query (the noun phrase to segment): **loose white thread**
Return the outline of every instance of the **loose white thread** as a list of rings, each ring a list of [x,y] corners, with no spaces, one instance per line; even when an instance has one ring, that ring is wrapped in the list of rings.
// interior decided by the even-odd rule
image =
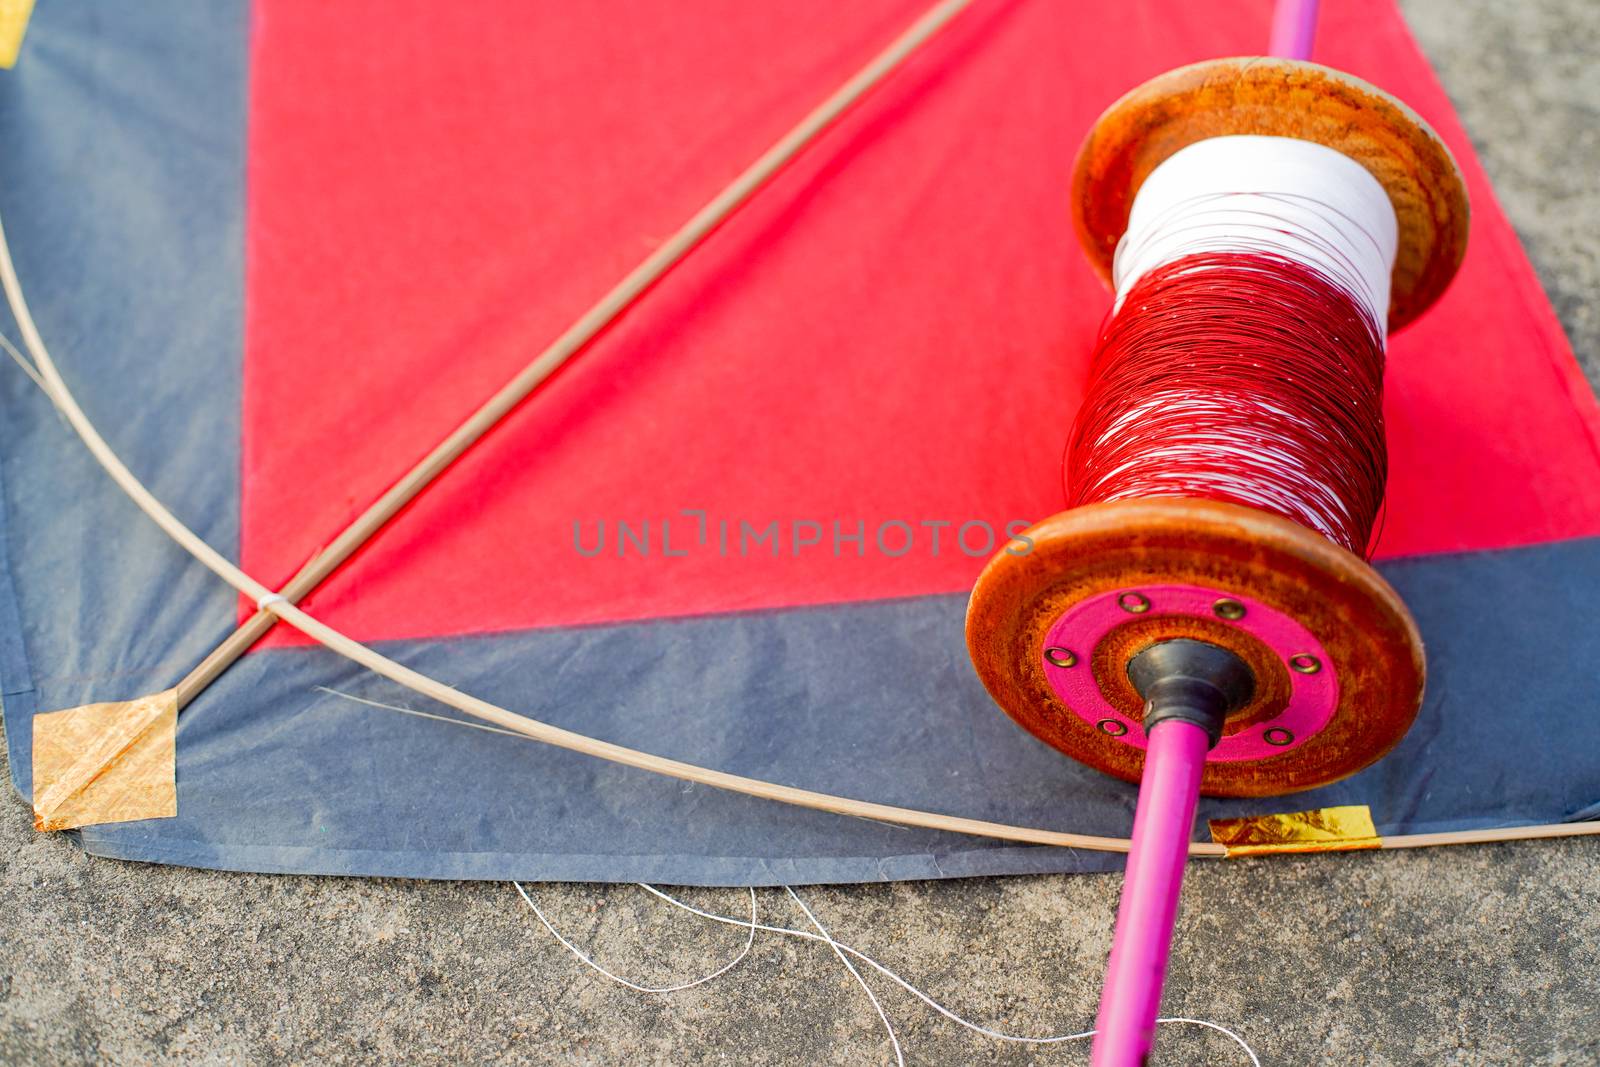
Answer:
[[[1031,1044],[1055,1044],[1085,1040],[1094,1036],[1095,1030],[1063,1035],[1036,1037],[1010,1034],[986,1028],[951,1011],[886,966],[857,949],[832,937],[791,887],[784,887],[821,933],[758,923],[754,890],[751,886],[752,918],[747,921],[706,911],[681,901],[646,883],[637,883],[640,888],[670,904],[705,919],[746,929],[749,935],[744,951],[733,961],[709,975],[682,985],[657,989],[641,986],[606,970],[557,931],[520,883],[511,883],[547,931],[582,963],[622,986],[642,993],[659,994],[701,985],[728,972],[750,952],[756,930],[829,944],[868,993],[894,1045],[898,1063],[903,1062],[897,1037],[883,1008],[856,970],[844,957],[853,956],[907,991],[937,1013],[960,1026],[994,1040]],[[507,732],[491,727],[370,700],[317,685],[320,691],[365,705],[492,732]],[[1221,1024],[1185,1017],[1164,1017],[1157,1020],[1158,1025],[1178,1024],[1199,1026],[1224,1034],[1243,1049],[1254,1067],[1260,1067],[1258,1056],[1242,1036]]]
[[[850,956],[872,968],[917,998],[940,1015],[969,1030],[995,1040],[1031,1044],[1055,1044],[1085,1040],[1094,1036],[1095,1030],[1055,1036],[1037,1037],[1010,1034],[990,1029],[965,1019],[936,1001],[892,970],[848,944],[808,931],[751,922],[706,911],[683,902],[650,885],[637,883],[646,891],[673,905],[710,921],[831,944],[837,952]],[[1178,1024],[1198,1026],[1221,1033],[1236,1043],[1248,1056],[1253,1067],[1260,1067],[1260,1060],[1244,1038],[1229,1028],[1209,1021],[1184,1017],[1164,1017],[1157,1020],[1160,1025]],[[519,883],[513,883],[532,908],[532,900]],[[786,886],[786,890],[804,907],[792,889]],[[563,944],[571,949],[571,945],[561,938]]]
[[[21,351],[16,346],[6,335],[0,333],[0,342],[15,363],[41,391],[49,402],[55,415],[62,425],[71,428],[61,404],[48,381],[37,368],[36,364]]]
[[[392,711],[415,717],[502,735],[519,740],[527,741],[531,739],[520,733],[483,723],[473,722],[372,700],[336,690],[326,686],[318,685],[312,689],[363,705],[379,709]]]
[[[36,367],[4,334],[0,334],[0,343],[18,366],[40,389],[49,398],[54,402],[54,396],[48,383]]]
[[[757,901],[754,888],[749,886],[751,914],[749,923],[735,923],[748,927],[748,938],[743,948],[735,958],[718,969],[704,976],[684,983],[661,987],[646,987],[621,977],[603,967],[560,934],[544,915],[520,883],[512,882],[514,886],[538,919],[551,934],[580,961],[605,977],[634,991],[649,994],[665,994],[689,989],[711,981],[732,969],[745,959],[751,950],[757,926]]]
[[[904,1055],[895,1030],[877,996],[843,951],[843,947],[834,939],[816,916],[791,887],[783,886],[787,893],[799,907],[866,995],[879,1017],[889,1037],[896,1059],[897,1067],[904,1067]]]
[[[1056,1044],[1085,1040],[1094,1036],[1096,1030],[1042,1037],[1009,1034],[969,1021],[939,1003],[886,966],[857,949],[832,937],[791,887],[784,887],[821,933],[758,923],[754,887],[747,887],[751,895],[752,913],[748,921],[699,909],[643,882],[638,887],[670,904],[709,921],[740,927],[749,931],[745,949],[733,961],[713,973],[681,985],[658,988],[646,987],[622,978],[601,966],[556,930],[520,882],[511,883],[547,931],[578,960],[601,975],[631,990],[651,994],[661,994],[699,986],[728,972],[748,955],[757,931],[779,934],[828,944],[867,993],[892,1040],[898,1063],[904,1063],[898,1039],[883,1007],[846,957],[854,957],[904,989],[937,1013],[960,1026],[994,1040],[1030,1044]],[[508,733],[495,727],[464,721],[371,700],[318,685],[317,690],[372,707],[499,733]],[[1197,1026],[1217,1031],[1235,1042],[1245,1052],[1254,1067],[1261,1067],[1256,1053],[1241,1035],[1220,1024],[1186,1017],[1164,1017],[1157,1020],[1158,1025],[1180,1024]]]

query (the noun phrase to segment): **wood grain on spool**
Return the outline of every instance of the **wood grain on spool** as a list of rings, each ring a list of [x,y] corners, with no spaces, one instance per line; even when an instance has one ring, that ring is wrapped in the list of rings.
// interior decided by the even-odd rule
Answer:
[[[967,615],[968,650],[984,684],[1006,713],[1035,736],[1085,764],[1129,781],[1139,780],[1144,752],[1097,729],[1064,704],[1047,679],[1042,657],[1047,631],[1067,608],[1100,592],[1169,583],[1193,584],[1259,600],[1299,621],[1321,642],[1336,672],[1341,695],[1328,727],[1301,745],[1267,759],[1207,764],[1201,790],[1222,796],[1265,796],[1311,788],[1344,778],[1380,758],[1403,737],[1420,707],[1425,671],[1421,638],[1404,604],[1388,584],[1363,560],[1289,520],[1233,504],[1197,499],[1158,499],[1093,504],[1059,514],[1026,531],[1035,546],[1027,555],[998,554],[985,568],[974,589]],[[1141,647],[1172,637],[1195,636],[1193,618],[1173,614],[1139,621]],[[1248,662],[1259,658],[1259,643],[1242,630],[1207,624],[1204,638],[1234,649]],[[1246,709],[1256,722],[1264,709]]]
[[[1178,150],[1209,137],[1246,134],[1291,137],[1323,144],[1361,163],[1387,190],[1399,223],[1399,242],[1388,325],[1394,331],[1415,319],[1444,292],[1465,254],[1469,217],[1465,184],[1449,151],[1421,118],[1394,97],[1353,76],[1312,63],[1272,58],[1251,57],[1214,60],[1172,70],[1132,90],[1103,113],[1080,149],[1074,168],[1072,192],[1075,228],[1092,265],[1109,286],[1114,251],[1126,228],[1133,199],[1150,172]]]

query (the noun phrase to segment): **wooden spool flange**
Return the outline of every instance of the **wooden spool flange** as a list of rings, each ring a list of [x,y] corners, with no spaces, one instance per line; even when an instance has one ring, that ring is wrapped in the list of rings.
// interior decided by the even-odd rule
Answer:
[[[1154,643],[1188,637],[1230,649],[1249,665],[1257,680],[1255,699],[1230,717],[1223,741],[1206,765],[1201,790],[1216,796],[1262,796],[1312,788],[1350,775],[1387,753],[1407,731],[1420,705],[1425,669],[1421,638],[1399,595],[1363,560],[1295,522],[1239,505],[1193,498],[1097,503],[1058,514],[1025,532],[1033,547],[1025,554],[998,553],[980,575],[969,604],[966,626],[969,654],[991,696],[1015,721],[1040,739],[1089,766],[1130,781],[1139,780],[1144,750],[1096,725],[1099,715],[1071,705],[1049,676],[1057,670],[1044,655],[1053,626],[1073,607],[1103,594],[1141,598],[1157,588],[1183,586],[1216,591],[1216,601],[1231,600],[1290,618],[1315,638],[1304,647],[1264,642],[1245,625],[1210,610],[1167,611],[1160,597],[1088,646],[1075,648],[1072,670],[1087,676],[1121,722],[1139,723],[1144,709],[1125,672],[1129,659]],[[1314,648],[1318,680],[1337,689],[1330,719],[1294,747],[1259,759],[1216,760],[1234,731],[1274,729],[1296,677],[1292,657]]]
[[[1420,706],[1426,668],[1420,636],[1400,597],[1365,561],[1297,523],[1244,506],[1198,499],[1150,499],[1094,504],[1056,515],[1026,532],[1034,547],[1023,555],[1003,551],[990,561],[974,588],[967,615],[967,644],[978,674],[1000,707],[1035,736],[1087,765],[1133,782],[1142,773],[1141,702],[1126,675],[1126,662],[1153,643],[1191,637],[1229,648],[1250,666],[1258,683],[1253,701],[1233,714],[1205,770],[1201,790],[1216,796],[1264,796],[1312,788],[1350,775],[1381,757],[1404,736]],[[1366,82],[1315,64],[1281,59],[1235,58],[1196,64],[1166,73],[1125,95],[1098,120],[1079,152],[1073,175],[1074,220],[1093,268],[1110,285],[1113,255],[1139,188],[1154,168],[1180,149],[1208,137],[1244,134],[1294,137],[1332,147],[1362,164],[1388,191],[1400,227],[1388,326],[1394,331],[1415,319],[1442,294],[1464,257],[1469,216],[1464,182],[1446,146],[1409,108]],[[1093,647],[1056,648],[1073,619],[1126,595],[1137,610],[1120,622],[1089,627]],[[1315,665],[1321,715],[1279,752],[1249,740],[1293,734],[1278,726],[1304,711],[1306,684],[1295,663]],[[1248,622],[1196,604],[1199,589],[1251,608]],[[1256,617],[1279,620],[1276,639],[1262,640]],[[1296,641],[1317,652],[1297,660]],[[1145,597],[1143,591],[1188,590]]]
[[[1113,253],[1126,228],[1134,197],[1151,171],[1179,150],[1205,138],[1244,134],[1298,138],[1331,147],[1363,165],[1386,189],[1400,225],[1388,324],[1391,332],[1414,320],[1441,295],[1459,268],[1465,252],[1470,212],[1464,182],[1450,151],[1422,119],[1397,99],[1356,77],[1306,61],[1249,57],[1213,60],[1171,70],[1129,92],[1100,116],[1080,149],[1074,167],[1071,196],[1076,230],[1093,269],[1110,285]]]

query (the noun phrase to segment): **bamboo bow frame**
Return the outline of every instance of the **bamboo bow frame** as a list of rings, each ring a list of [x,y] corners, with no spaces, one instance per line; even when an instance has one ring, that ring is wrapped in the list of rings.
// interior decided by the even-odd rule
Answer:
[[[294,603],[314,589],[544,381],[594,338],[840,116],[969,5],[972,0],[941,0],[763,155],[391,487],[329,545],[316,553],[281,591],[273,591],[237,567],[176,518],[124,464],[81,409],[53,361],[32,318],[0,223],[0,280],[33,365],[28,370],[109,476],[165,533],[221,579],[258,604],[258,610],[177,685],[179,708],[191,701],[281,619],[325,647],[406,688],[510,732],[545,743],[650,772],[791,805],[910,826],[1011,841],[1111,852],[1128,852],[1130,840],[1009,825],[863,801],[742,776],[666,758],[563,729],[468,695],[384,656],[301,611]],[[1600,834],[1600,823],[1566,823],[1383,838],[1383,849]],[[1228,853],[1223,845],[1193,841],[1190,856],[1220,858]]]

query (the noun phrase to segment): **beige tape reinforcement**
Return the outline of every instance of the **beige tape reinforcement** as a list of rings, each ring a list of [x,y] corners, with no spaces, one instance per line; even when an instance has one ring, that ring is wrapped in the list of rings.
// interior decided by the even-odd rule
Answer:
[[[16,63],[34,4],[34,0],[0,0],[0,68],[11,69]]]
[[[1214,841],[1225,846],[1228,858],[1275,853],[1306,853],[1330,851],[1348,851],[1381,848],[1382,844],[1366,804],[1325,808],[1302,812],[1229,819],[1210,820],[1208,824]]]
[[[130,701],[93,704],[35,716],[33,723],[33,776],[35,828],[42,832],[95,824],[170,817],[176,814],[175,761],[176,689],[171,689]]]

